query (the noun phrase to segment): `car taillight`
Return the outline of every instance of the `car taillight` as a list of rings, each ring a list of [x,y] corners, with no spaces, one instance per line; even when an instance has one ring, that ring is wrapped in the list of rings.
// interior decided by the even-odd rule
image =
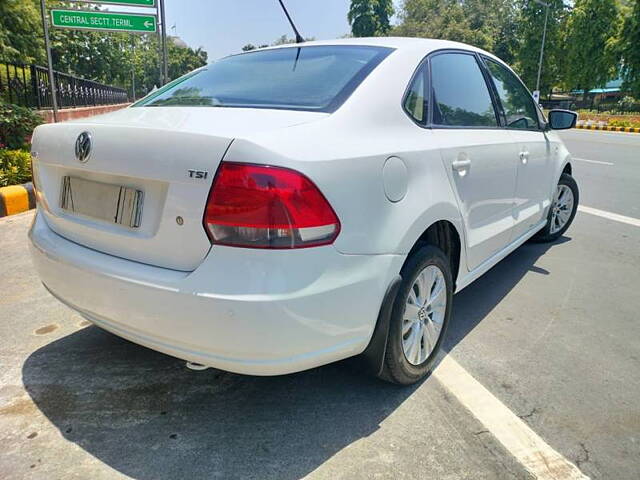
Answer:
[[[331,244],[340,232],[340,223],[331,206],[316,186],[305,175],[293,170],[279,167],[241,163],[223,162],[219,168],[208,198],[204,219],[204,225],[212,243],[240,247],[281,249],[300,248]]]

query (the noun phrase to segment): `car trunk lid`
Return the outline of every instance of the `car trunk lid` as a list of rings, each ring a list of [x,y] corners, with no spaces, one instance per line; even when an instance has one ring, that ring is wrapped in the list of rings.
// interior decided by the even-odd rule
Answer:
[[[234,138],[308,122],[327,116],[319,113],[274,110],[178,107],[143,107],[126,109],[106,115],[80,121],[46,125],[37,128],[33,136],[34,172],[40,204],[48,224],[58,234],[70,240],[102,252],[144,263],[184,271],[195,270],[212,247],[201,222],[209,190],[218,166]],[[126,195],[140,203],[140,209],[125,210],[127,214],[140,213],[138,226],[128,218],[115,221],[117,214],[121,217]],[[85,132],[90,136],[91,150],[85,162],[79,161],[75,146],[78,137]]]

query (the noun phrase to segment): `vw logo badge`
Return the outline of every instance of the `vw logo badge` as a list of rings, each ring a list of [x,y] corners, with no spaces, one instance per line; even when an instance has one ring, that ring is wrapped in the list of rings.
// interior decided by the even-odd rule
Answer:
[[[80,134],[77,139],[75,143],[75,154],[76,158],[79,162],[83,163],[87,162],[90,155],[92,146],[91,141],[91,135],[85,131]]]

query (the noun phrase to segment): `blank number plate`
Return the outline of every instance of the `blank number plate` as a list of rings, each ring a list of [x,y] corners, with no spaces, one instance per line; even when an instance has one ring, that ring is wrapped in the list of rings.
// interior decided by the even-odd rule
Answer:
[[[62,180],[60,205],[62,209],[89,217],[133,228],[140,227],[144,193],[133,188],[97,182],[75,177],[64,176]]]

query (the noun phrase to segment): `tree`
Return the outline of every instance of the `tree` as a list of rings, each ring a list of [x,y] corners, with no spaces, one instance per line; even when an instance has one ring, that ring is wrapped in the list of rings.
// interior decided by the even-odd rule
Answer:
[[[33,0],[0,0],[0,61],[16,63],[29,63],[43,61],[43,43],[41,39],[41,22],[38,8]]]
[[[276,46],[296,43],[296,39],[294,38],[290,38],[286,35],[282,35],[275,40],[271,44],[271,46]],[[305,37],[304,41],[311,41],[315,40],[315,37]],[[259,49],[260,48],[264,48],[270,45],[260,45]]]
[[[358,37],[383,36],[387,34],[391,30],[390,19],[394,12],[392,0],[351,0],[350,8],[348,14],[348,20],[351,27],[353,36]]]
[[[576,0],[567,23],[566,52],[564,77],[566,86],[571,89],[583,89],[585,100],[589,90],[595,87],[604,85],[614,73],[617,62],[614,54],[615,36],[617,32],[617,22],[619,14],[618,2],[614,0]]]
[[[393,29],[393,34],[404,36],[445,39],[471,44],[490,51],[499,50],[502,57],[509,61],[513,54],[513,33],[517,19],[517,12],[511,0],[405,0],[400,13],[400,24]]]
[[[159,84],[160,63],[157,35],[143,35],[123,33],[83,31],[52,28],[50,32],[53,65],[54,69],[83,78],[131,90],[134,75],[136,86],[136,97],[142,96]],[[39,0],[0,0],[0,61],[19,63],[38,63],[42,65],[46,62],[40,13]],[[201,49],[185,48],[175,44],[170,38],[168,44],[168,68],[170,78],[176,78],[207,63],[207,54]],[[47,7],[76,8],[70,1],[47,0]]]
[[[545,7],[531,0],[520,0],[518,7],[520,13],[514,37],[518,39],[514,54],[515,67],[524,82],[531,90],[535,89],[537,78],[546,11]],[[541,96],[548,94],[561,80],[561,68],[565,60],[565,52],[563,35],[566,25],[569,11],[562,0],[545,0],[550,6],[544,51],[540,85]]]
[[[625,17],[619,41],[619,50],[622,60],[623,88],[628,91],[636,98],[640,98],[640,0],[635,0],[632,5],[628,13]]]

